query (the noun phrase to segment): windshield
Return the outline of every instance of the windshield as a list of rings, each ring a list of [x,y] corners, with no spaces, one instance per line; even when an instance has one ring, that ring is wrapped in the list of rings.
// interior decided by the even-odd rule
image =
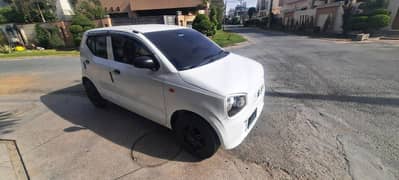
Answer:
[[[178,70],[185,70],[190,69],[204,65],[225,57],[228,53],[224,51],[219,47],[197,31],[190,29],[180,29],[176,30],[153,32],[144,34],[169,60]]]

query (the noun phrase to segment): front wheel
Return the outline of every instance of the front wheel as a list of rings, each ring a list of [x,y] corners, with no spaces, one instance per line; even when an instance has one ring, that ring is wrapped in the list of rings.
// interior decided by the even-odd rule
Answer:
[[[186,115],[179,118],[175,124],[175,131],[177,138],[184,148],[187,151],[193,155],[201,159],[205,159],[211,157],[217,151],[220,146],[220,142],[216,133],[212,127],[203,119],[195,115]]]

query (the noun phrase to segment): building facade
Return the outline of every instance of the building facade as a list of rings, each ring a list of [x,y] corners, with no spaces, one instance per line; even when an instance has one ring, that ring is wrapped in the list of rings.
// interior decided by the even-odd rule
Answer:
[[[268,15],[270,11],[269,8],[270,10],[270,3],[269,5],[270,1],[268,0],[258,0],[257,3],[257,7],[258,17],[264,17],[268,16]]]
[[[204,4],[204,0],[142,0],[117,0],[113,1],[105,0],[100,0],[101,4],[109,15],[112,17],[129,17],[146,16],[169,15],[175,15],[179,12],[183,15],[195,14],[200,13],[209,8],[209,4]]]
[[[69,1],[70,0],[57,0],[56,3],[56,10],[57,18],[61,20],[69,20],[71,19],[73,15],[75,15],[74,11]]]
[[[281,11],[283,24],[287,27],[294,30],[300,28],[311,28],[316,27],[320,29],[320,31],[326,32],[337,33],[342,33],[342,16],[344,12],[342,8],[344,1],[338,0],[282,0],[281,3],[282,7]]]
[[[279,15],[280,13],[281,8],[280,3],[281,5],[281,0],[257,0],[257,7],[258,17],[265,17],[269,16],[270,10],[270,4],[272,1],[272,13],[275,15]]]

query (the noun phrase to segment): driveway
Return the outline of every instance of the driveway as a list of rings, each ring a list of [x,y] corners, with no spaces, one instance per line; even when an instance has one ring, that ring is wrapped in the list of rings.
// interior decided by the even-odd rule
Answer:
[[[231,151],[219,150],[215,156],[205,161],[199,161],[185,152],[176,144],[170,131],[151,122],[135,114],[112,105],[103,110],[94,108],[87,99],[80,83],[80,65],[78,57],[41,58],[12,61],[0,61],[0,139],[15,139],[27,171],[31,179],[399,179],[399,60],[399,47],[393,44],[381,43],[354,43],[315,39],[276,32],[269,32],[247,28],[232,29],[248,38],[249,42],[228,49],[233,52],[253,58],[264,65],[266,72],[265,76],[267,87],[265,109],[255,128],[241,146]],[[9,172],[9,166],[1,166],[8,163],[7,158],[0,158],[0,173],[1,178],[3,172]]]

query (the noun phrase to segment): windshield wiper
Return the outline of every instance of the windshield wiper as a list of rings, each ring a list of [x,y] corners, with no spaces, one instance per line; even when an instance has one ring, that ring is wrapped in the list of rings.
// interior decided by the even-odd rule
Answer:
[[[214,58],[217,57],[218,57],[222,54],[226,52],[222,50],[217,53],[218,54],[208,56],[203,59],[207,61],[204,61],[197,66],[201,66],[207,64],[208,64],[218,59],[219,58]]]
[[[228,52],[222,50],[217,53],[218,54],[208,56],[202,59],[206,60],[200,63],[200,64],[188,66],[182,68],[182,70],[186,70],[191,69],[208,64],[218,59],[219,58],[215,58],[215,57],[219,57],[221,54],[226,53]]]
[[[216,54],[207,56],[203,58],[204,60],[211,59],[215,57],[220,55],[221,54],[225,52],[225,51],[222,50],[220,51]]]

